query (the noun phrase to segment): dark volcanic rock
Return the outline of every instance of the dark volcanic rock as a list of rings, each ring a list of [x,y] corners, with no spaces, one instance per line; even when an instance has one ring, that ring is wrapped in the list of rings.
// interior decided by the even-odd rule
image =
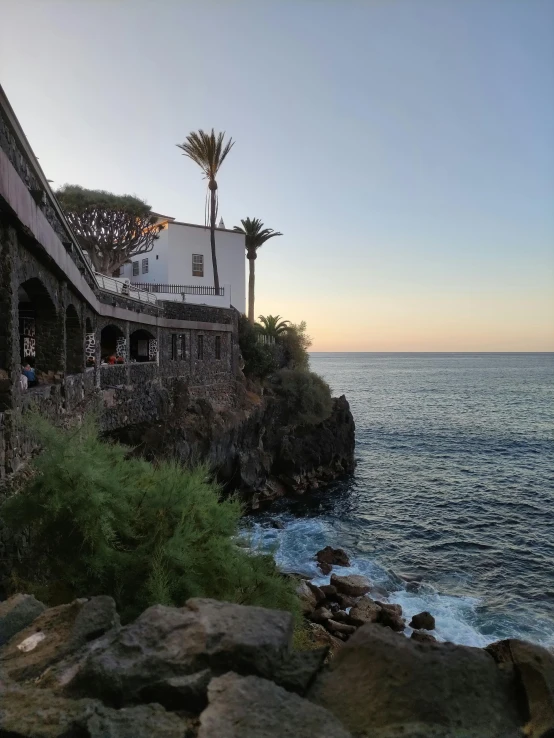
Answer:
[[[346,567],[350,566],[350,561],[348,556],[344,549],[339,548],[334,550],[331,546],[327,546],[316,553],[316,560],[320,563],[342,566]]]
[[[425,611],[420,613],[413,616],[409,624],[410,627],[416,629],[431,630],[435,630],[435,618],[429,612]]]
[[[134,622],[121,629],[118,634],[91,651],[67,687],[73,693],[100,697],[110,704],[119,705],[132,701],[148,686],[176,677],[186,676],[208,667],[217,673],[231,669],[268,676],[279,666],[288,650],[292,635],[292,617],[289,613],[256,607],[247,607],[206,599],[190,599],[184,608],[175,608],[158,605],[148,609]]]
[[[9,641],[14,635],[28,626],[46,609],[46,606],[37,600],[32,595],[20,594],[16,594],[5,601],[0,603],[0,646]]]
[[[377,622],[378,619],[382,610],[381,606],[368,597],[362,597],[350,611],[349,616],[352,622],[357,625],[362,625],[368,623]]]
[[[416,630],[414,630],[411,635],[411,638],[419,642],[436,642],[437,639],[429,633],[424,632]]]
[[[312,699],[328,709],[356,735],[379,736],[384,735],[423,736],[439,735],[474,738],[520,738],[522,721],[516,704],[514,684],[511,674],[504,674],[484,650],[440,643],[419,643],[395,634],[388,629],[374,624],[362,626],[335,656],[330,673],[321,672],[309,693]]]
[[[371,590],[371,584],[364,576],[351,574],[352,575],[341,576],[334,573],[331,576],[331,584],[340,592],[346,595],[354,597],[362,596]]]
[[[350,738],[350,734],[333,715],[321,708],[291,693],[271,682],[254,676],[241,677],[231,672],[212,681],[209,688],[209,707],[201,714],[198,738]]]

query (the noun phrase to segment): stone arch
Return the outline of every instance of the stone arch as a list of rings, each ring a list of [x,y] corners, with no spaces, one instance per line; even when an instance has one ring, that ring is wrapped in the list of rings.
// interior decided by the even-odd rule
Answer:
[[[54,304],[47,290],[38,278],[31,278],[20,285],[18,291],[18,302],[20,349],[20,359],[22,364],[29,363],[42,379],[48,378],[53,379],[55,374],[61,370],[63,349],[63,327],[60,321]]]
[[[77,374],[83,371],[84,358],[83,343],[83,335],[81,323],[77,312],[74,306],[71,304],[66,307],[65,316],[66,362],[66,374]]]
[[[130,357],[132,361],[143,362],[156,360],[157,350],[157,342],[156,338],[150,331],[141,328],[132,332],[130,336]]]
[[[118,359],[126,359],[127,353],[126,340],[124,332],[117,325],[109,324],[102,329],[100,339],[100,345],[101,361],[108,361],[112,356]]]

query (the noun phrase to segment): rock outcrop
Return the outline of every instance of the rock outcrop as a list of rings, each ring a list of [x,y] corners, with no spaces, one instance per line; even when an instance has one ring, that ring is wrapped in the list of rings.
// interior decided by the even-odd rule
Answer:
[[[239,491],[245,500],[254,509],[271,500],[286,495],[297,495],[320,487],[354,470],[355,424],[345,396],[334,399],[331,416],[317,425],[295,426],[286,425],[284,406],[276,396],[249,391],[238,381],[235,386],[236,398],[234,409],[217,409],[207,400],[191,400],[184,389],[182,399],[168,415],[166,422],[140,426],[133,426],[117,432],[117,439],[130,444],[148,459],[167,454],[186,462],[202,460],[217,470],[220,481]]]
[[[363,624],[345,644],[317,623],[312,625],[315,634],[335,652],[327,666],[328,646],[308,651],[291,650],[293,618],[288,613],[194,598],[181,608],[152,606],[131,624],[121,627],[111,598],[95,597],[52,608],[34,607],[40,612],[30,624],[21,619],[21,627],[0,649],[0,736],[8,738],[269,738],[521,738],[547,738],[554,729],[554,656],[544,649],[519,641],[504,641],[482,649],[408,639],[379,624]],[[3,614],[16,610],[23,597],[18,595],[0,605]],[[369,609],[368,597],[361,598],[360,610]],[[348,623],[335,620],[340,635]]]

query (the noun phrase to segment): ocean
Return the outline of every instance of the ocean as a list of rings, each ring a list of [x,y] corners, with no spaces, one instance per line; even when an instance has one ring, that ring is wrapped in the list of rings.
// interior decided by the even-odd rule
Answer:
[[[362,573],[389,592],[389,601],[401,603],[406,617],[427,609],[436,617],[438,639],[479,647],[502,638],[517,637],[550,646],[554,646],[554,354],[313,353],[310,366],[327,380],[335,395],[346,394],[356,422],[356,471],[352,477],[297,500],[283,500],[248,520],[253,545],[273,551],[281,569],[302,573],[320,583],[329,582],[317,569],[312,556],[324,545],[341,546],[350,553],[352,566],[340,573]],[[417,594],[406,590],[406,578],[420,577],[422,584]]]

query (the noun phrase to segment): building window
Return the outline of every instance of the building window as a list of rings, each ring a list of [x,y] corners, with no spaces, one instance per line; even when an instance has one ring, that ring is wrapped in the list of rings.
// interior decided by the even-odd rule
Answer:
[[[181,334],[180,337],[180,345],[181,357],[183,360],[186,359],[186,334]]]
[[[177,334],[171,334],[171,360],[177,360],[178,356],[177,355]]]
[[[142,273],[144,274],[148,273],[149,268],[148,263],[148,258],[144,258],[143,260],[142,258]]]
[[[220,361],[221,357],[221,336],[216,336],[215,339],[215,359]]]
[[[204,336],[199,334],[198,339],[198,360],[203,360],[204,356]]]
[[[133,263],[132,261],[132,276],[138,276],[139,274],[139,263],[138,261],[134,261]]]
[[[204,277],[204,259],[203,255],[197,254],[192,254],[192,275],[196,277]]]

